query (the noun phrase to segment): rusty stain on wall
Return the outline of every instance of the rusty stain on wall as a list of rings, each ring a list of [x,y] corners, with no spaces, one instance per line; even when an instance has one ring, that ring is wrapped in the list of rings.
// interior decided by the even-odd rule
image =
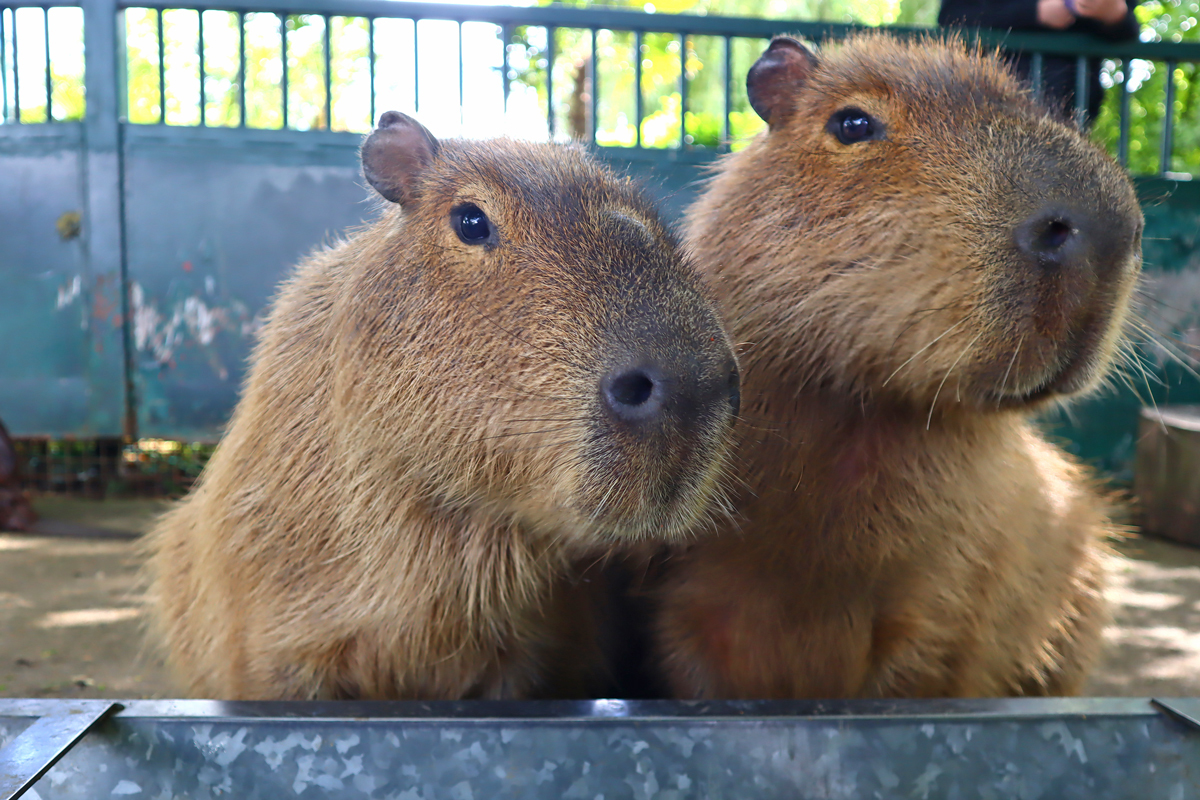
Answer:
[[[218,333],[227,332],[241,339],[249,339],[255,336],[263,323],[262,316],[253,314],[246,304],[236,299],[222,299],[216,296],[216,283],[212,276],[205,276],[202,290],[186,291],[173,298],[157,298],[149,296],[142,283],[131,282],[130,293],[134,345],[138,353],[149,358],[150,363],[142,362],[143,368],[173,367],[180,349],[193,346],[203,351],[214,375],[223,381],[229,379],[229,370],[213,345]],[[76,274],[58,288],[55,310],[62,312],[83,301],[83,277]],[[122,321],[117,306],[98,292],[93,299],[92,318],[119,327]]]

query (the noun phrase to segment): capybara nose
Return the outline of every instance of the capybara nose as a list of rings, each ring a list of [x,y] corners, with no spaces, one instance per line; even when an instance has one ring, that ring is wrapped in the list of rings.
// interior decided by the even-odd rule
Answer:
[[[1042,268],[1054,270],[1071,267],[1086,257],[1088,235],[1081,224],[1083,215],[1078,212],[1060,208],[1042,209],[1027,219],[1017,227],[1015,235],[1018,248]]]
[[[678,373],[663,369],[657,365],[644,365],[616,370],[601,381],[601,393],[604,403],[617,419],[628,424],[649,423],[667,412],[680,424],[687,425],[695,417],[727,413],[735,417],[740,409],[740,377],[736,364],[732,364],[713,375],[683,371]]]
[[[1028,218],[1015,229],[1016,244],[1023,254],[1041,269],[1052,273],[1085,268],[1101,279],[1111,278],[1130,265],[1130,256],[1138,246],[1139,220],[1111,209],[1098,209],[1090,212],[1081,208],[1057,204],[1044,208]]]
[[[640,421],[657,415],[662,409],[665,391],[664,381],[659,373],[657,381],[651,371],[658,374],[658,370],[639,367],[612,374],[605,378],[602,384],[602,395],[607,406],[618,418],[627,422]]]

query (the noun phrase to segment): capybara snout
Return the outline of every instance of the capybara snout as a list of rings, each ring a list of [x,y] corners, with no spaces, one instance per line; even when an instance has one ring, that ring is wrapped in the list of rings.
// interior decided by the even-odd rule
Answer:
[[[1006,115],[1008,126],[1000,126],[986,116],[983,121],[992,125],[990,156],[980,159],[988,172],[970,168],[981,184],[979,201],[965,210],[974,216],[972,259],[982,267],[978,304],[993,324],[983,331],[975,324],[964,326],[966,333],[978,337],[979,352],[970,370],[973,384],[986,404],[1025,405],[1090,389],[1108,369],[1123,331],[1129,298],[1141,269],[1142,214],[1131,185],[1119,166],[1098,148],[1033,105],[998,109]]]

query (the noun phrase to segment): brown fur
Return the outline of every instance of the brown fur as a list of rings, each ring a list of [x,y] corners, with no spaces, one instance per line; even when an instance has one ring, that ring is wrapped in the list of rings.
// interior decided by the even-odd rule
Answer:
[[[815,68],[785,92],[768,83],[751,99],[775,110],[768,131],[722,163],[710,187],[689,214],[686,239],[725,305],[731,333],[740,346],[747,427],[739,453],[744,487],[736,502],[740,521],[723,535],[705,540],[669,560],[656,623],[658,653],[675,695],[689,697],[929,697],[1076,693],[1097,653],[1107,612],[1103,597],[1105,540],[1115,529],[1089,473],[1043,439],[1031,423],[1031,413],[1048,402],[1088,390],[1100,381],[1120,341],[1128,299],[1140,266],[1141,213],[1125,173],[1098,148],[1038,108],[997,59],[932,40],[906,44],[882,35],[863,35],[820,55]],[[1043,269],[1016,251],[1014,227],[1056,202],[1097,223],[1088,235],[1107,239],[1077,268]],[[841,144],[825,126],[835,112],[851,105],[870,113],[887,127],[884,140]],[[806,70],[776,51],[759,76]]]
[[[385,129],[378,148],[409,147],[409,151],[373,156],[367,178],[406,204],[387,207],[371,227],[304,260],[276,298],[230,427],[195,491],[168,514],[151,537],[152,602],[170,661],[192,694],[225,698],[505,698],[581,691],[580,676],[547,677],[569,659],[559,650],[580,598],[566,571],[570,560],[621,541],[670,538],[701,523],[713,506],[731,424],[728,390],[733,356],[712,304],[654,212],[636,190],[576,149],[504,141],[439,143],[414,124]],[[642,357],[716,387],[656,429],[639,432],[616,425],[601,409],[596,386],[604,374]],[[485,210],[499,238],[487,247],[460,242],[448,220],[463,201]]]

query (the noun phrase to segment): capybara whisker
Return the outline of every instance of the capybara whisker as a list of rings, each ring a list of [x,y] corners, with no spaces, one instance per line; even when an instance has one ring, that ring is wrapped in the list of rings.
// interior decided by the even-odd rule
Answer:
[[[1023,343],[1025,334],[1022,333],[1018,339],[1017,345],[1014,349],[1013,354],[1006,369],[999,388],[996,394],[996,408],[999,409],[1002,399],[1005,395],[1009,376],[1018,357]]]
[[[983,336],[984,331],[980,331],[980,333],[965,346],[959,356],[950,365],[938,386],[930,405],[930,409],[926,421],[926,430],[929,430],[932,420],[935,408],[940,392],[949,376],[962,359],[976,342]]]
[[[903,362],[884,380],[882,385],[885,386],[906,366],[943,338],[951,333],[969,320],[969,317],[965,317],[956,323],[948,328],[921,348],[916,351]]]

